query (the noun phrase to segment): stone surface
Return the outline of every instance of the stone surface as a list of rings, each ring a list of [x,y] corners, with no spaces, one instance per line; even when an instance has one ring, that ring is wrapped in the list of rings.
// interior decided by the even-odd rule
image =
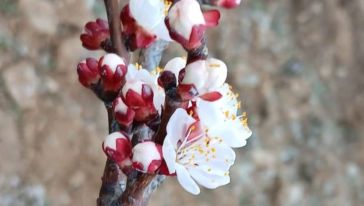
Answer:
[[[22,62],[7,68],[4,72],[4,78],[6,86],[9,92],[16,102],[21,108],[31,108],[35,106],[37,98],[37,93],[39,81],[36,73],[32,63],[28,62]]]
[[[212,56],[225,60],[229,69],[228,81],[242,97],[243,109],[247,111],[253,135],[245,148],[237,150],[237,161],[231,172],[231,184],[216,190],[203,189],[201,195],[193,196],[185,192],[174,178],[169,178],[152,197],[150,205],[155,206],[183,205],[216,206],[227,205],[240,206],[325,206],[340,205],[357,206],[364,205],[364,135],[364,92],[363,70],[364,42],[364,7],[361,0],[344,1],[340,0],[279,0],[273,1],[255,0],[246,2],[236,10],[223,10],[221,26],[209,32],[209,51]],[[105,158],[101,150],[101,143],[107,131],[107,118],[102,104],[88,91],[78,84],[75,68],[76,62],[87,56],[96,56],[101,53],[87,52],[79,45],[79,35],[86,20],[95,20],[92,11],[100,15],[103,8],[102,1],[89,0],[85,1],[73,0],[58,1],[46,0],[32,1],[28,0],[10,1],[0,1],[0,195],[0,205],[38,205],[95,205]],[[164,64],[172,56],[186,56],[179,46],[170,46],[168,55],[163,57]]]

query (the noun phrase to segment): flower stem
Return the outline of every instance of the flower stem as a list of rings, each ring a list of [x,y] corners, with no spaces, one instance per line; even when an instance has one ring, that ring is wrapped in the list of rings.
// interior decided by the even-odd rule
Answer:
[[[123,57],[127,64],[128,64],[129,60],[129,54],[125,46],[122,41],[121,32],[121,25],[119,15],[120,15],[119,2],[118,0],[104,0],[105,8],[106,8],[107,16],[109,24],[111,40],[112,46],[114,50],[114,52],[118,54],[119,56]]]

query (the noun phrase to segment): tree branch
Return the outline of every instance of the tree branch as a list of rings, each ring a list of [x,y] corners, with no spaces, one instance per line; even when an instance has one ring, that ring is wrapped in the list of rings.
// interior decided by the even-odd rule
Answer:
[[[97,206],[111,206],[113,202],[119,198],[125,188],[126,182],[126,176],[122,172],[119,167],[115,162],[108,158],[105,165],[104,172],[102,178],[102,183],[97,201]],[[114,119],[112,111],[112,107],[111,103],[104,103],[107,110],[108,118],[108,122],[109,134],[118,130],[118,128],[114,125],[117,125]]]
[[[119,2],[118,0],[104,0],[108,20],[109,24],[110,34],[111,39],[112,47],[115,53],[122,57],[123,57],[126,62],[127,65],[129,61],[129,54],[125,46],[122,41],[121,32],[121,25],[119,15],[120,15]]]

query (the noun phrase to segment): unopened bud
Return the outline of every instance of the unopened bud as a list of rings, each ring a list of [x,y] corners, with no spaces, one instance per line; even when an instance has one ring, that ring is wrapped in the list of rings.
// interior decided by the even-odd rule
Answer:
[[[102,42],[103,42],[110,37],[108,22],[104,20],[100,19],[98,19],[94,22],[88,22],[85,26],[84,30],[85,30],[83,34],[81,34],[80,38],[82,42],[83,47],[90,50],[96,50],[101,48],[101,46]]]
[[[111,159],[116,162],[120,164],[124,162],[126,160],[131,157],[131,152],[132,148],[131,143],[128,137],[124,134],[120,132],[116,132],[109,134],[104,141],[102,146],[103,148],[104,153]]]
[[[153,98],[154,96],[152,88],[147,84],[141,81],[137,80],[133,81],[127,81],[122,89],[122,95],[126,105],[135,111],[135,117],[134,119],[139,122],[143,122],[148,121],[152,119],[156,116],[158,112],[154,106]]]
[[[99,80],[100,78],[98,66],[98,62],[96,59],[92,58],[87,58],[87,59],[79,63],[77,67],[77,71],[80,83],[84,86],[88,88],[92,85],[90,84],[96,84]]]
[[[118,92],[122,84],[122,80],[126,74],[127,70],[127,66],[125,64],[124,60],[116,54],[111,53],[105,55],[100,59],[99,63],[100,71],[103,87],[104,90],[107,91]]]
[[[130,127],[134,119],[135,113],[135,112],[124,103],[121,97],[117,97],[113,102],[113,110],[115,118],[118,123],[125,128],[126,128]]]
[[[162,161],[162,150],[161,145],[156,144],[153,142],[149,141],[147,142],[143,142],[138,144],[134,147],[132,151],[133,155],[132,159],[133,165],[134,168],[143,172],[148,173],[153,173],[157,170],[158,170],[161,165]]]

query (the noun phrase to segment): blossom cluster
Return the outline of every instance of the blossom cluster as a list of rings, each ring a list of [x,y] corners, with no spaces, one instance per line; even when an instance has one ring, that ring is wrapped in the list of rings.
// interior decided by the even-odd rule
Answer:
[[[136,170],[145,173],[176,176],[179,182],[184,189],[193,194],[197,194],[201,191],[198,185],[212,189],[230,183],[229,170],[235,160],[235,153],[233,148],[243,147],[252,133],[247,124],[247,118],[245,113],[240,113],[241,104],[238,100],[238,95],[232,91],[232,87],[226,83],[227,73],[227,66],[223,61],[213,58],[209,58],[203,55],[190,58],[177,57],[172,59],[162,68],[157,68],[153,71],[144,70],[138,63],[131,63],[114,53],[107,53],[98,59],[88,58],[78,64],[77,70],[80,83],[85,87],[91,89],[102,100],[110,106],[116,126],[113,132],[107,136],[102,145],[103,150],[107,156],[118,164],[124,173]],[[202,10],[200,3],[196,0],[163,1],[159,0],[132,0],[121,10],[120,19],[122,26],[121,34],[125,44],[129,51],[147,48],[158,39],[178,43],[189,53],[200,49],[204,43],[204,34],[207,28],[217,26],[221,15],[218,10]],[[81,36],[81,40],[84,47],[90,50],[102,49],[110,37],[109,27],[106,21],[99,19],[86,24],[85,31]],[[241,0],[213,0],[211,4],[227,8],[232,8],[238,6]],[[170,101],[179,102],[178,107],[171,109],[167,106]],[[155,139],[156,134],[163,134],[162,141]]]

